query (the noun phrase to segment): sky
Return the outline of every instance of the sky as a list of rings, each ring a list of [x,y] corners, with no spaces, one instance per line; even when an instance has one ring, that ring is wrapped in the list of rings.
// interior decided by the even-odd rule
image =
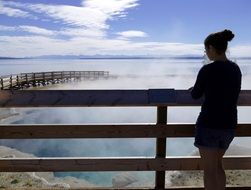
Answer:
[[[208,34],[226,29],[231,29],[236,36],[229,45],[229,49],[231,56],[240,57],[250,57],[251,47],[251,1],[249,0],[70,0],[0,0],[0,57],[19,57],[49,55],[134,55],[161,56],[178,56],[182,55],[201,56],[204,52],[203,42]]]

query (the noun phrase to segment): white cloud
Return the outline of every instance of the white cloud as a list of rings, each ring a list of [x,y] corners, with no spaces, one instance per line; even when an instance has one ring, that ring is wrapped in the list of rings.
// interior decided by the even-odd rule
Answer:
[[[10,17],[30,17],[31,15],[27,12],[19,9],[13,8],[6,6],[4,6],[4,2],[2,1],[0,1],[0,14],[6,15]]]
[[[96,29],[98,30],[83,28],[77,27],[79,28],[64,28],[59,31],[58,30],[58,34],[63,35],[74,37],[90,37],[101,38],[106,36],[106,35],[105,31],[100,30]]]
[[[166,42],[135,42],[128,40],[116,39],[93,38],[77,35],[69,40],[63,39],[58,39],[53,36],[53,38],[50,36],[43,36],[34,35],[30,36],[0,36],[1,45],[5,48],[0,48],[0,56],[7,56],[18,57],[46,55],[93,55],[97,54],[120,55],[141,55],[164,56],[194,55],[202,55],[204,46],[203,44],[170,43]],[[233,47],[230,47],[230,56],[233,57],[250,56],[251,44],[249,45],[237,45]],[[62,30],[61,32],[66,30]]]
[[[251,44],[247,45],[237,45],[229,48],[230,56],[237,57],[249,57],[251,56],[250,51],[251,53]]]
[[[137,2],[139,1],[137,0],[104,0],[85,0],[87,1],[83,1],[83,3],[82,3],[84,7],[88,7],[92,9],[99,10],[111,16],[112,15],[125,15],[125,12],[123,12],[127,9],[135,7],[139,5]]]
[[[104,29],[108,27],[105,23],[106,19],[107,19],[107,15],[98,10],[87,8],[89,7],[80,7],[64,5],[60,5],[54,6],[56,5],[35,4],[29,4],[27,7],[33,11],[46,14],[48,16],[53,18],[54,19],[63,21],[63,22],[73,26],[78,26],[90,28],[95,28]]]
[[[118,18],[125,17],[128,9],[138,6],[138,0],[86,0],[82,2],[82,6],[61,5],[49,4],[43,4],[23,3],[12,1],[5,1],[2,3],[6,6],[23,9],[29,11],[30,13],[34,12],[40,14],[40,20],[51,18],[51,21],[55,23],[61,22],[68,25],[67,27],[53,31],[37,27],[31,26],[21,26],[17,29],[27,32],[35,34],[44,35],[62,35],[72,37],[81,37],[102,38],[106,39],[107,35],[107,29],[109,29],[108,20],[112,20]],[[141,33],[135,33],[130,35],[134,35],[141,36],[145,34]]]
[[[78,6],[62,5],[35,4],[27,3],[21,3],[10,1],[5,1],[5,5],[12,6],[29,10],[35,12],[44,14],[56,20],[60,20],[67,24],[74,26],[77,26],[98,29],[105,29],[109,28],[106,22],[116,16],[126,15],[125,10],[134,7],[138,5],[136,2],[139,0],[104,0],[106,1],[100,0],[87,0],[82,3],[83,6],[79,7]]]
[[[117,39],[90,38],[88,37],[75,37],[68,40],[52,38],[49,36],[0,36],[0,46],[5,48],[0,48],[0,56],[9,56],[18,57],[46,55],[93,55],[97,54],[120,55],[141,55],[164,56],[192,55],[202,55],[204,46],[203,44],[192,44],[178,43],[156,42],[135,42],[127,40]],[[250,56],[251,45],[241,46],[243,45],[238,45],[230,48],[230,56],[233,57],[246,56]]]
[[[8,56],[21,57],[33,55],[35,56],[42,55],[54,54],[61,55],[67,55],[71,54],[78,55],[82,54],[83,55],[106,54],[115,55],[147,55],[145,54],[154,55],[172,55],[195,54],[199,55],[203,50],[203,44],[182,44],[160,43],[155,42],[139,43],[119,39],[113,40],[109,39],[105,39],[77,37],[66,40],[52,38],[44,36],[45,37],[39,36],[13,36],[15,37],[7,36],[0,36],[0,44],[6,48],[0,50],[0,56]]]
[[[87,37],[100,38],[105,37],[106,33],[104,31],[98,30],[92,30],[84,28],[76,27],[78,28],[63,28],[60,30],[50,30],[43,28],[35,26],[26,25],[16,26],[10,26],[0,25],[0,31],[21,31],[33,34],[48,36],[55,36],[62,35],[72,37]]]
[[[0,31],[15,31],[16,29],[16,27],[9,26],[1,25],[0,26]]]
[[[57,31],[47,30],[49,29],[42,28],[35,26],[24,25],[18,26],[10,26],[0,25],[0,31],[21,31],[33,34],[44,35],[46,36],[55,35],[57,34]]]
[[[55,35],[56,32],[51,30],[49,30],[42,28],[34,26],[22,25],[23,26],[19,26],[18,28],[23,31],[35,34],[44,35]]]
[[[127,31],[119,32],[116,34],[123,38],[127,38],[138,37],[146,37],[148,36],[145,32],[133,30],[129,30],[131,31]]]

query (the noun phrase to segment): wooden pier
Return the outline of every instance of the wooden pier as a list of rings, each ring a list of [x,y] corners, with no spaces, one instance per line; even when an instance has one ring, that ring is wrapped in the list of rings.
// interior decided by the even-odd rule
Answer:
[[[93,80],[103,78],[107,79],[109,76],[109,72],[107,71],[54,71],[50,72],[40,72],[26,73],[16,74],[4,76],[0,76],[0,88],[1,90],[12,89],[18,89],[27,88],[32,86],[36,86],[52,84],[70,81],[73,80],[77,81],[78,80]]]
[[[82,138],[156,138],[156,157],[122,157],[108,157],[103,158],[97,157],[91,157],[30,158],[0,158],[0,172],[25,172],[32,171],[36,172],[55,171],[155,171],[155,190],[174,189],[184,190],[193,189],[203,189],[203,187],[165,187],[165,171],[180,170],[202,170],[202,164],[199,156],[166,156],[166,144],[167,138],[190,137],[194,137],[194,124],[178,123],[172,124],[167,122],[167,114],[168,107],[177,106],[185,107],[188,106],[201,106],[201,100],[193,100],[190,95],[190,92],[186,90],[162,89],[151,89],[147,90],[44,90],[12,91],[8,90],[0,91],[0,107],[4,108],[19,107],[123,107],[155,107],[157,112],[157,120],[155,124],[100,124],[70,125],[54,124],[56,125],[0,125],[0,139],[35,139]],[[223,163],[226,170],[251,170],[251,155],[249,156],[224,156]],[[251,137],[251,123],[239,124],[236,132],[236,136],[241,137]],[[238,106],[251,106],[251,90],[242,90],[238,102]],[[251,186],[238,186],[236,187],[227,187],[227,189],[251,189]],[[148,190],[152,188],[134,188],[134,190]],[[103,190],[110,188],[98,188]],[[83,187],[82,190],[87,189]]]

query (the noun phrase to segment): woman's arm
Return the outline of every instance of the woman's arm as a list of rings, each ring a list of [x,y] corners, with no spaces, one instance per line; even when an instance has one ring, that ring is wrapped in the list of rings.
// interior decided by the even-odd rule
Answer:
[[[205,66],[203,66],[200,70],[197,76],[197,78],[194,86],[191,90],[191,95],[193,99],[198,99],[202,97],[204,92],[205,86]]]

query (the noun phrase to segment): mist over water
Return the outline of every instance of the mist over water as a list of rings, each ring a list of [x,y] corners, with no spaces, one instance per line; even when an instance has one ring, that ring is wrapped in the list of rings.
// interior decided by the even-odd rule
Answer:
[[[197,73],[202,65],[202,60],[149,59],[148,60],[137,59],[133,60],[0,60],[0,75],[24,72],[59,71],[70,71],[101,70],[108,71],[113,75],[117,75],[118,78],[98,80],[85,80],[73,83],[58,84],[50,86],[36,88],[39,89],[138,89],[161,88],[187,89],[193,85],[195,81]],[[0,140],[0,145],[4,145],[16,148],[21,151],[34,154],[39,157],[64,156],[84,156],[88,157],[97,156],[103,157],[110,156],[144,156],[151,157],[155,156],[155,139],[63,139],[31,140]],[[105,107],[99,108],[88,107],[84,108],[15,108],[16,112],[20,113],[20,116],[2,121],[2,123],[22,124],[26,123],[33,124],[55,124],[112,123],[156,123],[156,116],[157,112],[155,107]],[[195,123],[197,117],[200,111],[200,107],[168,107],[168,123]],[[167,138],[167,156],[188,155],[196,149],[193,145],[193,138]],[[91,173],[83,172],[61,173],[55,173],[59,176],[70,175],[80,177],[99,185],[112,186],[112,178],[117,172],[101,172]],[[251,75],[251,60],[237,60],[243,74],[242,89],[251,89],[250,79]],[[239,123],[251,122],[249,118],[250,108],[246,107],[238,107]],[[153,172],[136,172],[134,177],[138,180],[153,180]],[[233,144],[239,144],[247,147],[250,142],[250,138],[235,138]]]

